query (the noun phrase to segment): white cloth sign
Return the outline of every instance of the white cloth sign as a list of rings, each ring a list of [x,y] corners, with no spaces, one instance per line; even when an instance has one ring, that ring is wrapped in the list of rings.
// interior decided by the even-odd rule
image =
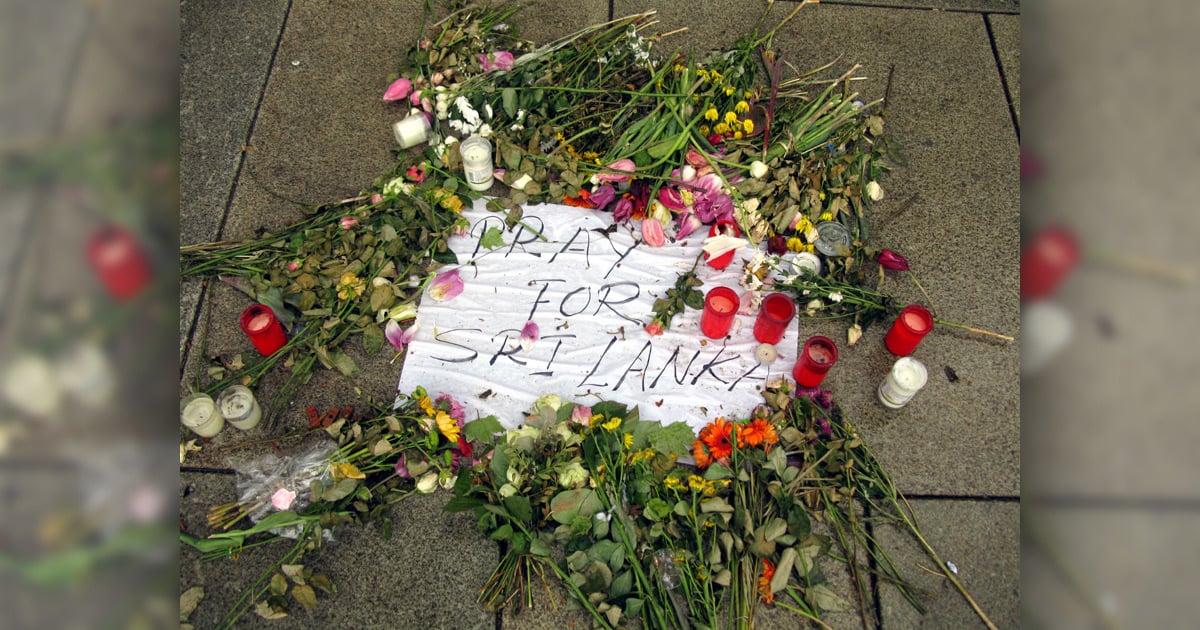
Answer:
[[[686,309],[661,336],[652,336],[642,328],[653,319],[653,302],[673,287],[679,274],[690,269],[701,253],[705,233],[699,230],[681,241],[654,248],[644,245],[637,227],[620,226],[609,234],[611,214],[561,205],[527,206],[522,225],[503,233],[505,246],[488,251],[478,243],[490,227],[504,228],[502,215],[486,211],[482,200],[463,212],[472,225],[469,236],[451,238],[449,245],[458,257],[465,290],[453,300],[438,302],[424,296],[417,312],[418,332],[408,349],[398,387],[403,394],[421,385],[433,396],[447,392],[468,407],[468,417],[495,415],[506,428],[518,427],[535,400],[546,393],[586,405],[608,399],[639,407],[641,418],[666,422],[684,421],[697,430],[716,416],[745,417],[760,402],[763,384],[790,375],[799,342],[795,320],[777,345],[778,359],[766,365],[755,358],[759,343],[753,338],[754,315],[738,315],[727,339],[710,340],[699,331],[700,310]],[[700,261],[697,268],[703,292],[721,284],[741,293],[742,261],[755,252],[750,246],[738,252],[728,268],[720,272]],[[541,339],[526,352],[520,345],[521,331],[529,320],[538,324]]]

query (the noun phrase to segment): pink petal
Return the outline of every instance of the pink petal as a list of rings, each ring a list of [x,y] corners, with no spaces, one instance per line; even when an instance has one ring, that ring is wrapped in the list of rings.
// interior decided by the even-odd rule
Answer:
[[[529,321],[524,325],[521,335],[520,341],[522,350],[526,352],[530,351],[539,339],[539,327],[535,322]]]
[[[272,505],[279,510],[287,510],[290,506],[298,494],[285,488],[280,488],[272,495],[271,499]]]
[[[386,339],[395,347],[397,351],[402,351],[407,345],[413,341],[419,328],[419,324],[415,322],[407,330],[401,329],[400,325],[394,320],[389,320],[385,326],[384,334]]]
[[[452,270],[438,275],[431,283],[429,289],[430,296],[437,301],[441,302],[451,300],[459,295],[463,290],[464,286],[458,270]]]
[[[599,183],[608,182],[623,182],[628,180],[630,176],[636,171],[636,166],[632,159],[625,158],[606,165],[605,170],[610,172],[602,172],[595,175],[593,180]]]

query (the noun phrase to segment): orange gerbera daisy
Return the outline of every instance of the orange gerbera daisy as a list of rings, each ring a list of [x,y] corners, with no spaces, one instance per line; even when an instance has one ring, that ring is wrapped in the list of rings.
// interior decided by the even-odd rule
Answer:
[[[758,581],[758,588],[762,601],[769,605],[773,603],[773,593],[770,587],[770,583],[775,573],[775,567],[767,558],[761,559],[763,569]]]
[[[697,464],[701,468],[706,468],[714,461],[724,463],[732,452],[732,444],[731,440],[733,429],[733,424],[726,421],[725,417],[718,417],[702,429],[693,444],[693,454]]]
[[[772,445],[778,443],[778,436],[775,427],[769,421],[764,418],[757,418],[748,423],[737,425],[737,435],[738,443],[749,446]]]

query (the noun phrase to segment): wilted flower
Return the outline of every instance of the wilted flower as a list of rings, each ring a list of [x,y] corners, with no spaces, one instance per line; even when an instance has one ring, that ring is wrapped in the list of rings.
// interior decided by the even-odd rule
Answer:
[[[293,272],[298,270],[302,263],[298,260],[294,260],[289,262],[286,268],[289,272]]]
[[[523,351],[528,352],[534,347],[539,338],[539,326],[534,322],[529,320],[522,329],[520,340],[520,344]]]
[[[596,209],[603,210],[616,199],[616,192],[612,185],[605,184],[594,189],[591,193],[589,200]]]
[[[348,215],[341,218],[339,222],[340,227],[344,230],[350,230],[357,226],[359,222],[357,218]]]
[[[396,463],[394,468],[397,475],[404,479],[410,479],[412,476],[407,467],[406,454],[402,453]]]
[[[464,290],[464,284],[457,269],[439,274],[431,283],[429,289],[429,295],[435,300],[439,302],[449,301],[458,296]]]
[[[910,269],[908,261],[902,256],[888,249],[884,249],[880,253],[877,260],[881,267],[889,270],[902,271],[906,271]]]
[[[627,194],[622,196],[620,200],[617,201],[613,210],[613,218],[614,222],[621,223],[631,218],[633,207],[633,201],[631,196]]]
[[[419,328],[419,323],[415,323],[406,330],[402,329],[396,319],[389,319],[384,329],[385,338],[395,347],[397,351],[403,351],[406,346],[413,341]]]
[[[547,394],[538,398],[534,403],[532,407],[532,410],[535,414],[547,409],[556,412],[562,403],[561,398],[555,394]]]
[[[848,329],[847,337],[848,337],[847,343],[851,346],[855,345],[863,335],[863,331],[861,325],[856,323]]]
[[[389,102],[393,102],[402,100],[406,98],[412,93],[413,87],[412,81],[406,78],[401,77],[393,82],[386,90],[383,96],[383,100]]]
[[[871,181],[866,185],[865,190],[868,197],[873,201],[877,201],[884,198],[884,192],[881,186],[875,181]]]
[[[670,187],[663,187],[658,191],[657,200],[665,207],[674,211],[679,211],[685,209],[686,205],[679,191]]]
[[[598,184],[608,182],[623,182],[628,181],[630,177],[636,170],[636,166],[632,159],[625,158],[608,164],[605,168],[605,172],[598,173],[592,176],[591,180],[593,184]]]
[[[429,471],[416,481],[416,488],[418,492],[425,494],[431,494],[438,486],[438,474],[434,471]]]
[[[651,218],[647,218],[642,221],[641,227],[643,240],[649,247],[661,247],[665,242],[665,237],[661,223],[657,219]]]
[[[570,418],[571,422],[579,426],[586,427],[590,426],[590,420],[592,415],[592,411],[591,407],[577,405],[572,411]]]
[[[664,330],[664,325],[660,320],[656,319],[648,323],[644,328],[647,333],[653,336],[659,336],[663,334]]]
[[[572,462],[559,472],[558,479],[558,483],[562,488],[567,489],[580,487],[587,481],[589,476],[587,471],[583,467],[580,462]]]
[[[484,72],[493,70],[508,71],[512,69],[515,59],[512,53],[507,51],[498,51],[484,55],[478,55],[478,59]]]
[[[759,179],[766,175],[768,171],[767,165],[762,160],[754,160],[750,166],[750,176],[756,179]]]
[[[787,237],[781,235],[777,235],[769,238],[767,243],[769,252],[774,255],[778,256],[782,255],[788,251],[787,241]]]
[[[687,210],[680,215],[678,220],[679,224],[676,235],[677,240],[685,238],[692,232],[704,224],[691,210]]]
[[[424,180],[426,172],[424,168],[414,165],[406,171],[405,177],[414,182],[419,183]]]

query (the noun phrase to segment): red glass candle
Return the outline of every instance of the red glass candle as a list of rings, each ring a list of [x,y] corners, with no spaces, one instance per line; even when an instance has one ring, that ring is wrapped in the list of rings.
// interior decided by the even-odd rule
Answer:
[[[729,287],[719,286],[709,291],[705,297],[704,305],[700,323],[702,333],[709,338],[716,339],[724,338],[728,333],[734,320],[739,304],[739,298],[736,292]]]
[[[721,220],[714,223],[710,228],[708,235],[710,238],[719,234],[731,235],[735,237],[741,237],[740,231],[734,222],[726,220]],[[707,251],[704,255],[704,259],[708,265],[716,269],[721,270],[725,269],[733,260],[736,250],[732,250],[711,259]]]
[[[139,293],[151,280],[151,270],[148,258],[131,231],[121,226],[107,225],[96,230],[87,241],[86,248],[87,260],[105,287],[113,298],[122,301],[130,299]]]
[[[795,304],[789,296],[781,293],[771,293],[764,298],[753,329],[755,339],[762,343],[775,344],[779,342],[795,314]]]
[[[822,336],[813,336],[806,341],[793,370],[793,377],[799,387],[816,387],[821,384],[830,368],[837,362],[838,352],[835,343],[829,338]]]
[[[1059,226],[1050,226],[1039,233],[1023,248],[1021,259],[1020,284],[1022,300],[1034,300],[1049,296],[1078,262],[1080,255],[1079,247],[1075,238],[1066,228]]]
[[[931,313],[922,306],[914,304],[904,308],[885,337],[885,345],[890,352],[897,356],[905,356],[910,355],[924,337],[933,327],[934,321]]]
[[[287,340],[281,324],[270,307],[260,304],[254,304],[249,307],[240,315],[240,327],[262,356],[269,356],[285,345]]]

